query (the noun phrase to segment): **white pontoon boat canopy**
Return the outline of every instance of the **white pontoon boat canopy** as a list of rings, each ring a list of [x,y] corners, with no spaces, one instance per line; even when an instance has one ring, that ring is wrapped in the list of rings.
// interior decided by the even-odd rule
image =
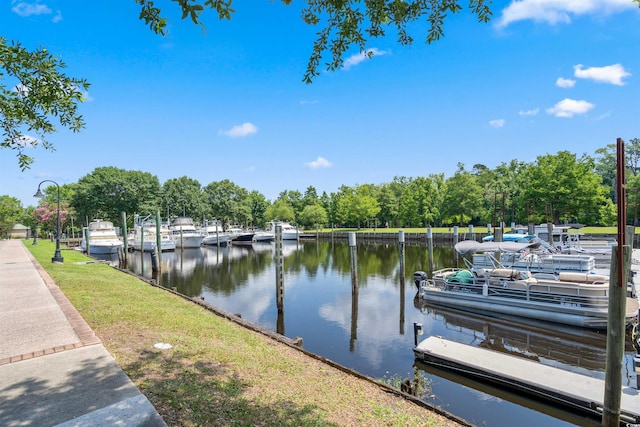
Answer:
[[[471,252],[517,252],[529,248],[534,248],[540,245],[538,244],[540,243],[530,242],[523,243],[519,242],[479,242],[472,240],[465,240],[458,243],[454,246],[455,250],[462,255]]]

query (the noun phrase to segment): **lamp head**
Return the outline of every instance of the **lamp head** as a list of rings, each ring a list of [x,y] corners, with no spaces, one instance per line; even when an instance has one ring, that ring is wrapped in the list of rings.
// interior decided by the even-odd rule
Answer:
[[[38,187],[36,194],[32,197],[38,198],[40,199],[44,197],[43,193],[42,193],[40,188]]]

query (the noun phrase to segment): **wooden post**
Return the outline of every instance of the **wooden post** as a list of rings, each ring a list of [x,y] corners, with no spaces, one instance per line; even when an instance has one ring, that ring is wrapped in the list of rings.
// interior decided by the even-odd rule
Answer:
[[[89,227],[86,227],[84,230],[86,246],[86,252],[89,257],[91,255],[90,244],[90,234]]]
[[[126,265],[128,254],[128,242],[127,219],[126,212],[122,211],[124,212],[121,212],[121,226],[123,239],[124,249],[124,261]]]
[[[156,273],[160,270],[159,265],[158,259],[158,255],[159,251],[157,245],[156,248],[151,252],[151,256],[152,272]]]
[[[610,275],[606,354],[605,383],[602,424],[603,427],[616,427],[620,425],[620,413],[622,386],[622,370],[624,354],[625,334],[626,288],[628,280],[628,273],[631,260],[631,247],[626,245],[626,236],[625,232],[626,222],[625,170],[624,141],[618,137],[617,142],[616,171],[616,186],[618,221],[618,229],[617,246],[612,248]]]
[[[161,225],[160,210],[157,210],[155,219],[156,225],[156,244],[157,270],[153,271],[161,271],[162,251]]]
[[[140,237],[141,245],[140,249],[141,257],[140,256],[141,264],[141,275],[144,276],[144,222],[143,220],[140,224],[140,233],[141,233]]]
[[[626,284],[629,276],[623,271],[621,276],[619,269],[619,261],[621,257],[625,265],[622,270],[629,270],[625,267],[630,266],[631,258],[631,246],[624,245],[622,251],[620,246],[612,248],[610,283],[609,288],[609,301],[607,333],[605,379],[604,401],[603,410],[602,427],[616,427],[620,425],[620,413],[622,386],[622,374],[624,355],[625,333],[626,291]]]
[[[427,230],[427,237],[428,251],[429,269],[429,273],[432,273],[434,269],[433,254],[433,236],[432,229],[430,226]]]

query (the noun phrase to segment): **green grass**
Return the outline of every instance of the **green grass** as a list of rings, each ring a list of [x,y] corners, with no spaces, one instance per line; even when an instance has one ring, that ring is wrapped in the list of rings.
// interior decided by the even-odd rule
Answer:
[[[214,425],[245,426],[313,426],[366,425],[441,426],[458,424],[385,391],[375,384],[344,373],[283,344],[217,316],[200,306],[101,263],[96,263],[74,250],[63,250],[64,264],[54,264],[50,261],[56,247],[52,242],[44,240],[35,245],[25,240],[26,246],[47,271],[126,373],[154,405],[167,424],[181,426]],[[153,346],[159,342],[172,344],[172,349],[158,350]]]

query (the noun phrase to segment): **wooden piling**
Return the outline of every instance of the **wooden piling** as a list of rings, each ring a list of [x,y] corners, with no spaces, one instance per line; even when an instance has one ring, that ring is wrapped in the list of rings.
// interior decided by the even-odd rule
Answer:
[[[128,254],[129,247],[128,249],[128,242],[127,235],[128,237],[127,224],[127,219],[126,212],[122,211],[121,214],[121,225],[122,233],[124,248],[124,263],[126,266]]]

